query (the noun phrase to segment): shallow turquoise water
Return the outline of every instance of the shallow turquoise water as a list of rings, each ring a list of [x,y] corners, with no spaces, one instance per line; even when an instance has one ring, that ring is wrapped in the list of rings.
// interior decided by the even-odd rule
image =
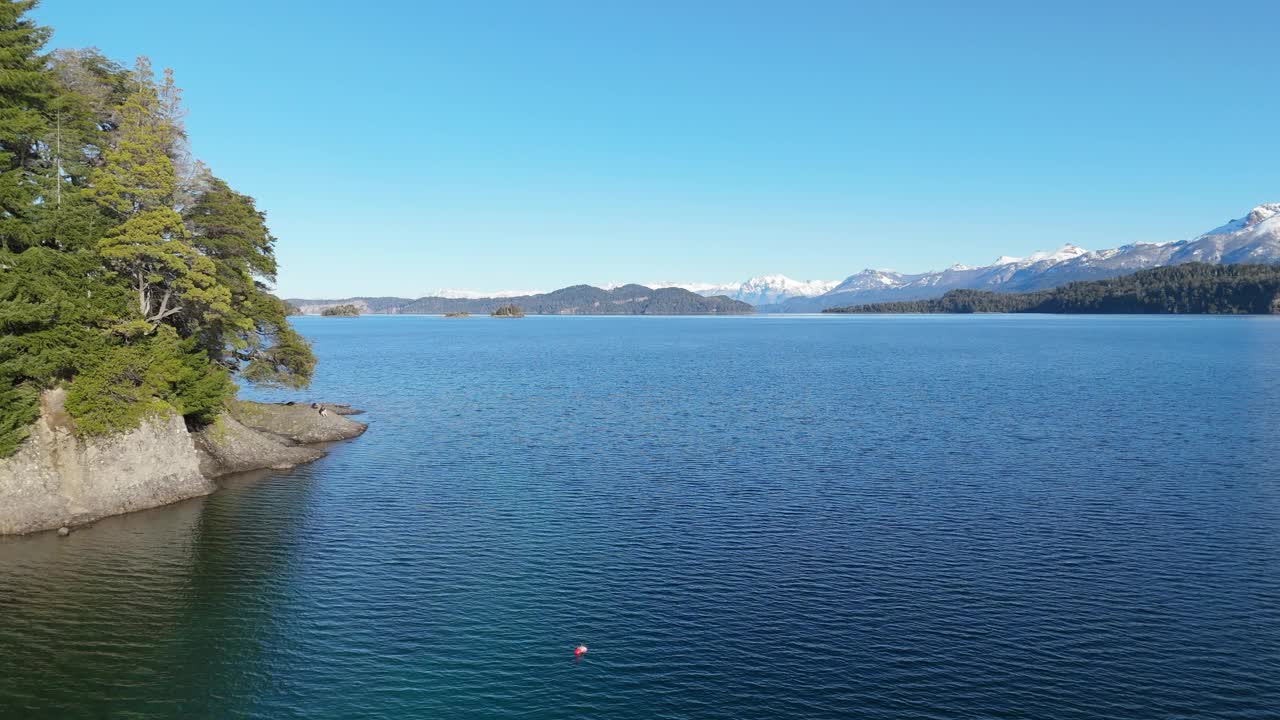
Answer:
[[[1280,322],[1270,318],[1021,317],[477,318],[377,317],[297,320],[322,359],[314,390],[291,398],[350,401],[369,410],[370,431],[317,463],[287,472],[239,477],[214,496],[99,523],[64,540],[51,535],[0,540],[0,717],[509,718],[1275,718],[1280,697]],[[592,649],[577,662],[570,649],[580,641]]]

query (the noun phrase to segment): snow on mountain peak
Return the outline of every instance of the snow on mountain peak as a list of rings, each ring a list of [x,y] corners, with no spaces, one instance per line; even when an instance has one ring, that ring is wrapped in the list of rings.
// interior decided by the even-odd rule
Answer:
[[[787,302],[787,309],[806,311],[841,305],[937,297],[950,290],[964,288],[1008,292],[1024,292],[1058,286],[1067,282],[1108,278],[1148,268],[1191,262],[1222,263],[1280,263],[1280,203],[1265,203],[1255,207],[1244,217],[1194,239],[1163,243],[1140,242],[1092,251],[1068,243],[1055,250],[1037,252],[1025,257],[1000,256],[989,266],[958,271],[962,266],[953,266],[947,270],[908,274],[868,269],[849,277],[826,296],[803,302]]]
[[[1024,258],[1005,255],[1000,256],[992,263],[991,268],[1007,266],[1027,266],[1047,262],[1054,264],[1074,259],[1089,253],[1089,251],[1069,243],[1054,251],[1040,251],[1029,255]]]
[[[1088,253],[1089,251],[1069,243],[1064,245],[1057,250],[1052,252],[1044,251],[1034,253],[1023,260],[1023,264],[1031,264],[1040,263],[1048,261],[1054,264],[1075,258]]]
[[[691,291],[704,296],[723,295],[755,305],[777,303],[792,297],[813,297],[824,294],[838,285],[838,281],[811,280],[807,281],[796,280],[781,274],[769,274],[753,277],[739,283],[648,283],[648,287],[677,287]]]
[[[1280,214],[1280,203],[1264,203],[1252,209],[1245,219],[1245,225],[1246,227],[1258,224],[1263,221]]]
[[[1263,203],[1253,208],[1245,217],[1233,220],[1204,234],[1199,237],[1227,234],[1246,230],[1273,218],[1280,214],[1280,203]]]
[[[793,297],[812,297],[824,294],[836,286],[838,282],[818,280],[799,281],[780,274],[771,274],[750,278],[726,294],[735,299],[755,305],[777,303]]]
[[[1001,260],[1007,260],[1020,265],[1035,265],[1041,263],[1048,263],[1054,265],[1078,258],[1082,255],[1088,255],[1089,251],[1069,243],[1052,251],[1044,250],[1035,252],[1022,259],[1008,258],[1001,256],[1000,260],[996,260],[996,265],[1006,265],[1010,263],[1001,263]]]

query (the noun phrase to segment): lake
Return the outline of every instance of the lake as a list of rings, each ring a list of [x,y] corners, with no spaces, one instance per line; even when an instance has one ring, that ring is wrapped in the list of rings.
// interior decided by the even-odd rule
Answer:
[[[975,316],[539,317],[511,320],[371,316],[354,319],[297,318],[321,360],[313,389],[258,397],[349,402],[368,410],[369,432],[309,466],[233,478],[214,496],[99,522],[64,539],[51,534],[0,540],[0,717],[117,718],[1276,718],[1280,705],[1280,318]]]

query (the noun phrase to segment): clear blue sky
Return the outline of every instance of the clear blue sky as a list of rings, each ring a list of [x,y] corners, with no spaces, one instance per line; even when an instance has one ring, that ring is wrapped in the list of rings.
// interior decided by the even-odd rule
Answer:
[[[286,296],[419,295],[438,287],[549,289],[579,282],[674,280],[723,281],[776,271],[801,279],[837,279],[868,266],[917,271],[961,262],[975,264],[1072,242],[1091,248],[1184,238],[1236,217],[1261,201],[1280,201],[1280,68],[1273,3],[1071,2],[640,1],[498,2],[220,0],[216,2],[45,0],[36,18],[55,27],[54,47],[94,46],[123,61],[142,53],[175,70],[190,110],[188,126],[196,153],[237,188],[258,198],[280,240],[280,292]]]

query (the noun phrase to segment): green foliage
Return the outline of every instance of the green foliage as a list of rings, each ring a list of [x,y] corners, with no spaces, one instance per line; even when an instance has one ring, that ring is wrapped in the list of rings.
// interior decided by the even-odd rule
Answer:
[[[86,252],[60,252],[37,247],[16,255],[0,252],[0,376],[21,382],[33,381],[46,386],[56,381],[69,379],[82,369],[98,360],[111,340],[105,329],[113,325],[126,310],[127,289],[113,283],[114,277],[102,268],[93,254]]]
[[[325,308],[321,311],[321,315],[327,317],[355,317],[361,314],[358,306],[351,304],[344,304]]]
[[[99,251],[108,264],[130,280],[137,294],[139,315],[154,327],[181,313],[200,320],[212,320],[231,312],[231,291],[217,282],[214,263],[185,242],[187,234],[182,218],[172,206],[179,186],[174,165],[168,154],[181,130],[165,120],[166,110],[150,74],[149,66],[140,61],[136,77],[138,86],[120,109],[121,122],[116,138],[103,154],[103,162],[90,173],[91,193],[98,204],[121,221],[99,244]]]
[[[1055,289],[1026,293],[1000,293],[972,290],[953,290],[938,299],[861,305],[827,310],[833,313],[1062,313],[1141,314],[1161,313],[1188,314],[1280,314],[1280,265],[1216,265],[1190,263],[1140,271],[1129,275],[1105,280],[1074,282]]]
[[[512,304],[505,304],[495,309],[491,314],[492,317],[507,318],[519,318],[524,317],[525,313],[519,306]]]
[[[118,110],[119,126],[113,142],[103,151],[101,164],[91,173],[92,193],[96,200],[123,220],[139,212],[169,205],[177,189],[177,179],[172,161],[166,153],[175,132],[158,117],[160,103],[157,89],[145,66],[140,65],[136,79],[136,87]]]
[[[167,206],[137,212],[110,231],[97,246],[105,262],[131,281],[137,295],[137,313],[155,329],[159,324],[182,312],[199,320],[213,320],[231,312],[231,294],[229,289],[216,281],[214,262],[181,240],[185,235],[185,229],[179,214]]]
[[[274,332],[268,335],[264,327],[262,335],[270,338],[270,344],[256,352],[241,370],[241,377],[258,385],[289,387],[296,389],[306,387],[312,376],[317,361],[308,342],[283,321],[273,326]]]
[[[235,389],[226,373],[212,364],[192,339],[181,340],[172,328],[165,327],[137,342],[112,347],[103,359],[73,382],[66,401],[66,409],[75,418],[78,431],[88,434],[103,434],[134,427],[147,418],[173,410],[197,424],[206,424],[213,421]]]
[[[108,277],[92,253],[58,252],[37,246],[19,254],[0,251],[0,457],[11,453],[27,431],[27,425],[36,418],[38,392],[100,361],[111,340],[104,331],[124,309],[125,291],[104,282]]]
[[[60,250],[73,251],[93,249],[102,238],[116,226],[116,221],[104,213],[83,188],[75,186],[67,182],[61,182],[57,203],[43,204],[31,219],[33,238],[39,245]],[[53,196],[55,180],[50,175],[43,190],[45,196]]]
[[[125,431],[153,413],[177,412],[196,425],[212,422],[235,390],[230,377],[237,373],[253,382],[301,387],[308,384],[316,362],[306,342],[287,324],[287,305],[268,291],[276,271],[272,239],[253,200],[213,177],[188,155],[179,90],[169,70],[158,83],[144,57],[131,72],[92,49],[41,53],[49,32],[26,17],[33,0],[0,0],[0,458],[14,452],[38,414],[39,392],[57,386],[68,387],[67,409],[81,433]]]
[[[12,387],[0,388],[0,457],[5,457],[14,453],[17,449],[20,442],[28,436],[30,426],[39,416],[38,391],[33,385],[25,384]]]
[[[18,251],[35,243],[31,218],[37,212],[40,193],[40,177],[49,170],[40,152],[40,140],[46,133],[45,110],[54,92],[41,50],[51,31],[36,24],[24,15],[35,5],[34,0],[0,0],[0,249]]]
[[[235,191],[222,179],[210,176],[207,180],[207,188],[184,216],[193,229],[193,243],[206,255],[219,264],[219,278],[227,281],[229,274],[243,273],[271,281],[275,279],[277,268],[274,252],[274,239],[267,228],[265,214],[258,210],[253,198]]]
[[[258,210],[253,198],[232,190],[225,181],[209,175],[203,195],[186,211],[186,220],[191,230],[191,244],[214,265],[217,282],[230,292],[230,310],[215,317],[206,317],[197,333],[210,356],[230,369],[239,370],[246,379],[259,384],[301,388],[309,382],[316,364],[309,345],[287,322],[290,306],[267,291],[264,281],[274,281],[277,266],[274,254],[274,239],[268,230],[264,213]]]

